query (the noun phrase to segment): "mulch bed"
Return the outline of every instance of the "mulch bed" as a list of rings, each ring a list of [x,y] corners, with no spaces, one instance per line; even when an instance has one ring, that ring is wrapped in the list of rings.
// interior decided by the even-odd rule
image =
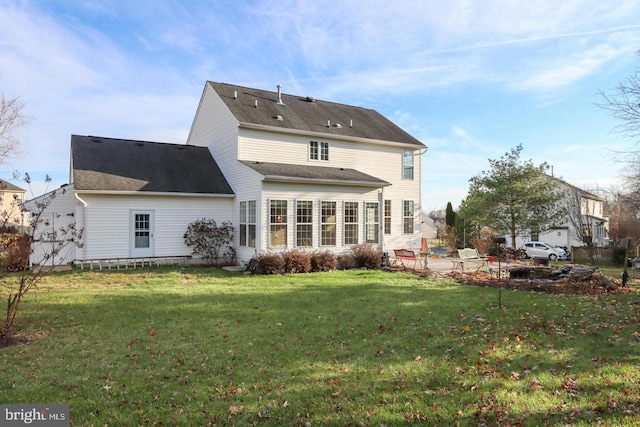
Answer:
[[[620,281],[596,272],[588,278],[579,280],[571,279],[552,280],[536,279],[515,279],[505,278],[499,279],[486,272],[467,272],[463,273],[457,272],[439,273],[426,269],[419,269],[413,270],[407,269],[406,271],[411,272],[421,277],[433,277],[450,278],[462,284],[474,286],[501,288],[512,290],[533,291],[554,294],[579,295],[589,295],[598,296],[632,292],[632,288],[622,286]],[[400,272],[404,270],[400,269],[393,269]]]

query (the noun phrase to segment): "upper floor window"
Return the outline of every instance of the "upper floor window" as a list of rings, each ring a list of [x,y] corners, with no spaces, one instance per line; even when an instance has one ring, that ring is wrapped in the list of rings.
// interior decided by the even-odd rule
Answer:
[[[407,179],[412,180],[414,179],[414,155],[412,151],[405,151],[403,157],[403,179]]]
[[[310,141],[309,150],[309,158],[312,160],[318,160],[329,161],[329,146],[327,142]]]

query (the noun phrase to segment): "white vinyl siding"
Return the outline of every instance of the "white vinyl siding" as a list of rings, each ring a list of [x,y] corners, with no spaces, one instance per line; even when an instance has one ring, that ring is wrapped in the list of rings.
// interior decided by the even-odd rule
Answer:
[[[79,194],[88,206],[78,205],[78,210],[83,212],[83,225],[86,229],[85,244],[81,258],[129,257],[130,248],[130,215],[132,210],[154,210],[154,256],[191,255],[191,248],[185,245],[183,237],[189,223],[202,218],[214,218],[218,224],[231,220],[233,203],[231,198],[182,197],[146,196],[118,196]]]

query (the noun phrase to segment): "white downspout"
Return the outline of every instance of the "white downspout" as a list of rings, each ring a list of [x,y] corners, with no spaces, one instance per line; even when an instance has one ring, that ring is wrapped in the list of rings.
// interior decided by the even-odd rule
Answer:
[[[82,225],[83,235],[86,239],[86,213],[87,203],[81,198],[80,197],[77,192],[74,191],[74,195],[76,199],[82,203],[83,207],[83,221]],[[87,246],[85,241],[85,243],[82,247],[82,258],[86,258],[86,250]]]

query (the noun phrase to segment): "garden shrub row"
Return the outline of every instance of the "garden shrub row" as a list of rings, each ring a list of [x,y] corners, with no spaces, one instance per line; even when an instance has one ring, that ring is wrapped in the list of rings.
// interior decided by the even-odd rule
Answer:
[[[382,250],[370,244],[363,244],[352,247],[349,252],[341,254],[335,254],[330,251],[306,251],[299,249],[294,249],[281,252],[265,252],[257,254],[245,265],[246,270],[256,274],[283,274],[317,272],[324,272],[338,269],[343,270],[355,268],[380,269],[383,263]]]

